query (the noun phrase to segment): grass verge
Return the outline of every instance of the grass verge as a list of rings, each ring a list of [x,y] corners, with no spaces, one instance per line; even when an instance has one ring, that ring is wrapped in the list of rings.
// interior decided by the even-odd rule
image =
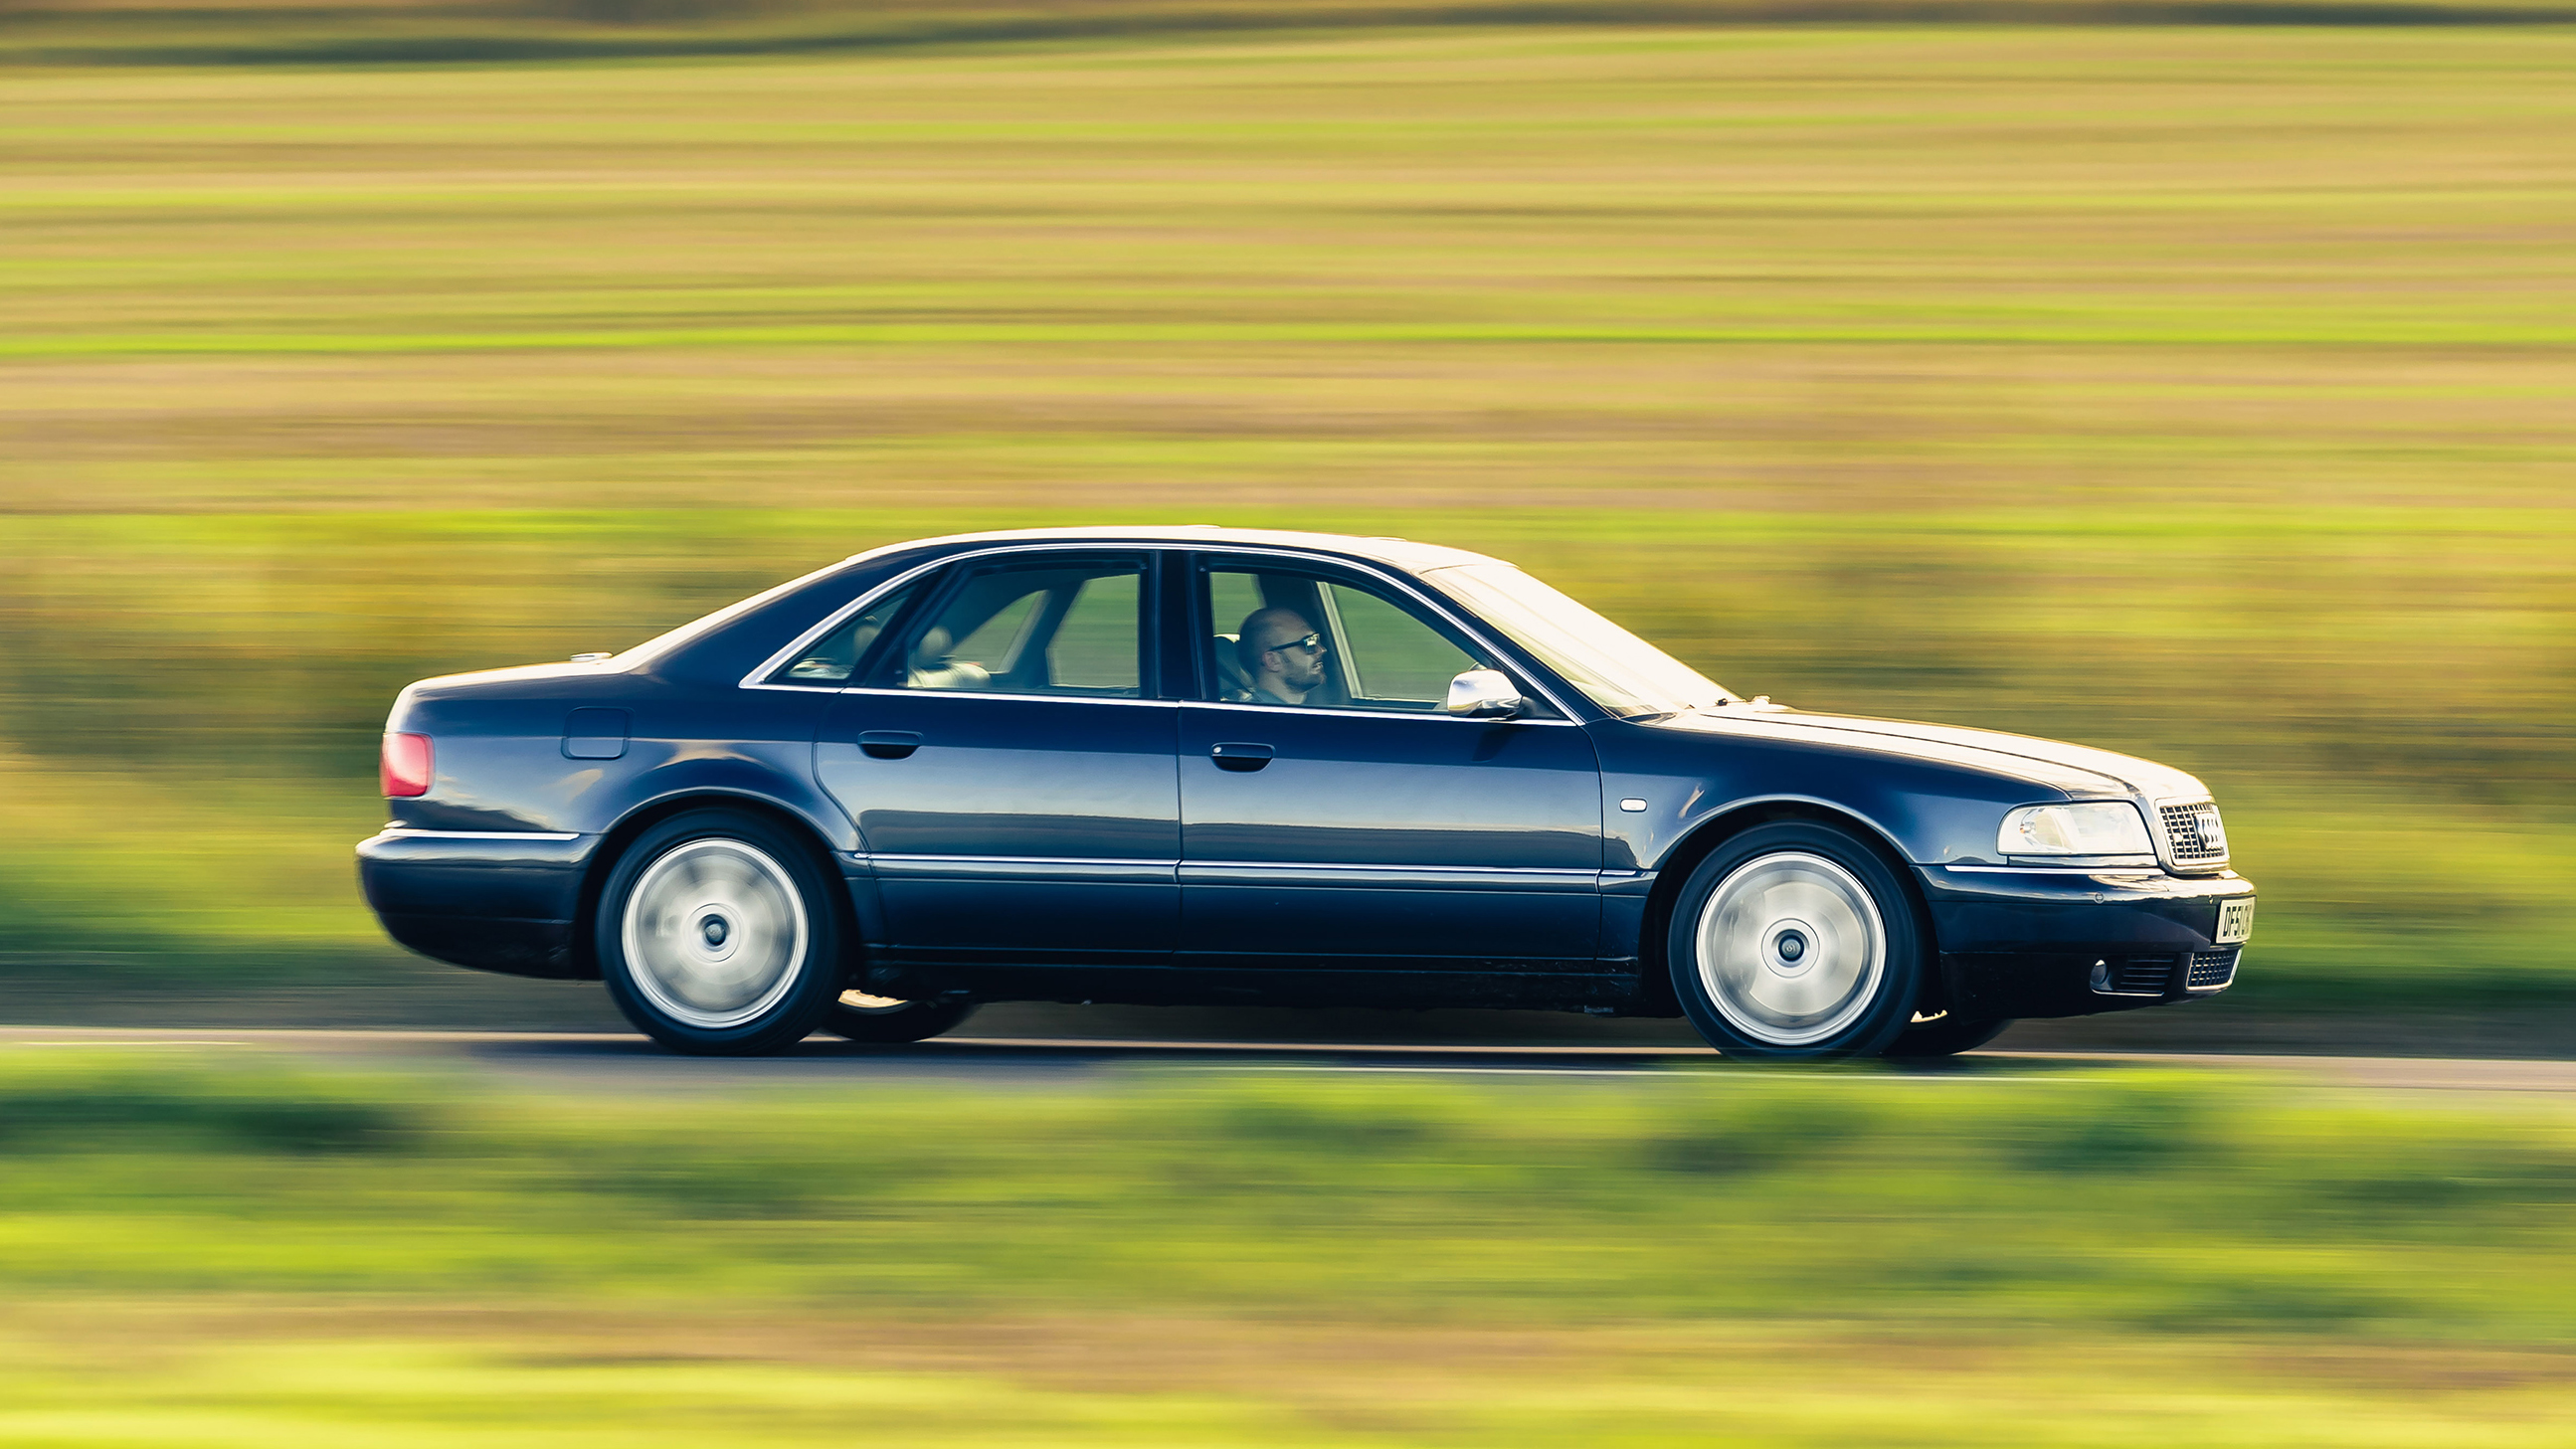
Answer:
[[[1068,1093],[957,1089],[598,1099],[461,1097],[436,1080],[287,1073],[256,1064],[18,1052],[0,1066],[0,1381],[6,1442],[292,1442],[333,1431],[400,1445],[477,1422],[517,1443],[812,1442],[865,1429],[909,1443],[1493,1443],[2076,1444],[2548,1443],[2570,1423],[2576,1124],[2558,1104],[2416,1103],[2305,1093],[2265,1079],[2145,1072],[2031,1079],[1721,1072],[1531,1088],[1303,1077],[1141,1078]]]

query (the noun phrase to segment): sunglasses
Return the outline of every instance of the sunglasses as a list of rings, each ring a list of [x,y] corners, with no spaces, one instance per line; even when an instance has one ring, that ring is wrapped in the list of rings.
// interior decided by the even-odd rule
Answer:
[[[1321,654],[1327,651],[1319,632],[1311,632],[1299,638],[1287,640],[1269,647],[1274,650],[1295,647],[1302,649],[1312,654]]]

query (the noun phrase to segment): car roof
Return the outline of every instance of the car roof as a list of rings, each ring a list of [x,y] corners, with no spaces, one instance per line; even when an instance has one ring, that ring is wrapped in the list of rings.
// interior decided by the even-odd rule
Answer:
[[[853,561],[900,549],[1017,542],[1088,542],[1223,549],[1229,547],[1274,547],[1335,554],[1381,562],[1414,573],[1455,565],[1498,562],[1488,556],[1450,547],[1382,536],[1358,536],[1313,532],[1194,525],[1061,527],[957,534],[909,541],[853,556]]]

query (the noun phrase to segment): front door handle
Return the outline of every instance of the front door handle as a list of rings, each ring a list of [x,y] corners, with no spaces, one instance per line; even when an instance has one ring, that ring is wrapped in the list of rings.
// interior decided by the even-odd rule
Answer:
[[[897,760],[909,757],[920,747],[923,738],[918,732],[906,731],[873,730],[860,732],[858,742],[863,752],[871,758]]]
[[[1275,756],[1275,748],[1269,744],[1240,742],[1218,742],[1212,746],[1211,755],[1219,769],[1240,772],[1256,771],[1265,767]]]

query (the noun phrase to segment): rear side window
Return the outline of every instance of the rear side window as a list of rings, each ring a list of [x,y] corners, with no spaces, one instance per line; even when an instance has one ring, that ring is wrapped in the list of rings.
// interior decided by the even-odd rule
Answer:
[[[1142,561],[1119,560],[1080,564],[1006,565],[976,571],[906,629],[902,648],[871,667],[869,682],[884,687],[943,692],[977,692],[1115,698],[1141,698]]]
[[[896,590],[811,644],[803,654],[771,677],[770,683],[841,685],[848,683],[873,643],[891,626],[922,585],[918,582]]]

